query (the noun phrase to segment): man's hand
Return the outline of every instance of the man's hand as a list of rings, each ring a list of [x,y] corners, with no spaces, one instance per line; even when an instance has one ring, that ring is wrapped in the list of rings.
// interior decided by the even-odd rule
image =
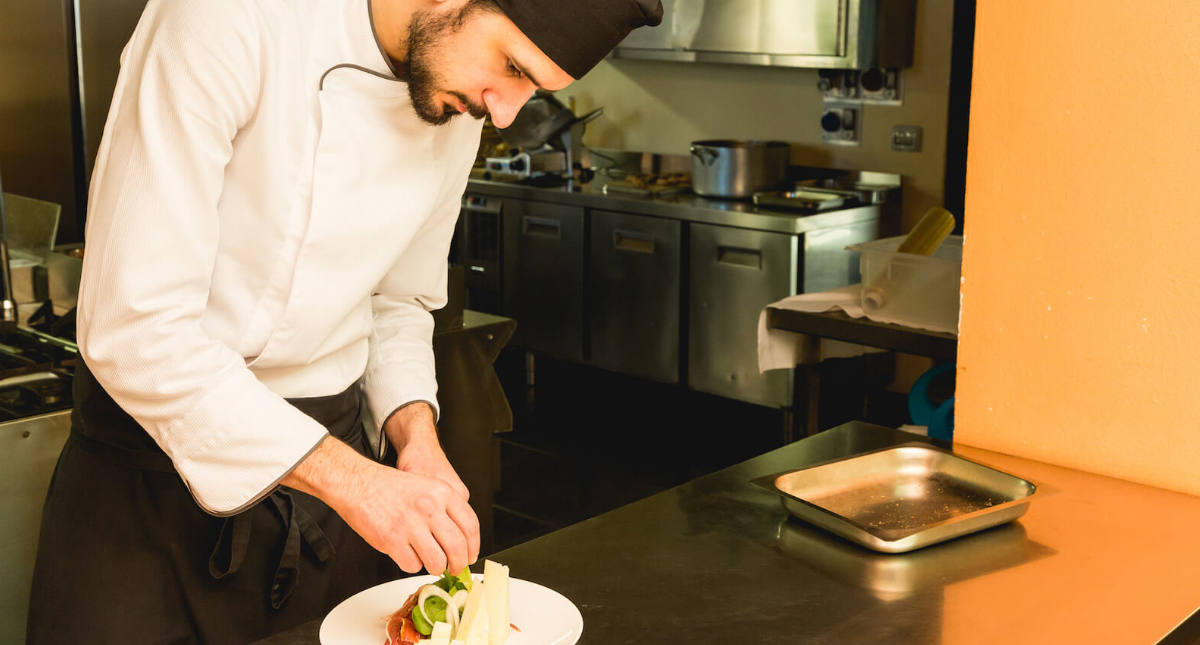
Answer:
[[[368,460],[340,441],[331,437],[326,439],[283,480],[282,484],[313,495],[325,501],[361,536],[373,547],[389,556],[407,573],[416,573],[423,567],[436,576],[446,570],[457,572],[477,560],[479,548],[479,526],[477,517],[465,499],[447,483],[439,479],[393,469]]]
[[[450,464],[439,443],[432,409],[425,402],[417,402],[400,409],[389,418],[383,431],[398,453],[397,468],[402,471],[443,480],[464,499],[469,499],[469,491]]]

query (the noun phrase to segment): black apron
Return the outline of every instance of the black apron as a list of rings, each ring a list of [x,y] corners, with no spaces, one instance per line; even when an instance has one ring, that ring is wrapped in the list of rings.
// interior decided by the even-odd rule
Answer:
[[[364,542],[323,501],[282,486],[246,512],[224,519],[201,511],[167,457],[144,430],[112,400],[81,362],[76,369],[71,433],[59,458],[44,508],[30,604],[27,637],[28,644],[246,644],[327,614],[338,603],[362,589],[402,576],[396,565]],[[365,456],[371,452],[361,425],[359,388],[355,386],[338,395],[288,401]]]

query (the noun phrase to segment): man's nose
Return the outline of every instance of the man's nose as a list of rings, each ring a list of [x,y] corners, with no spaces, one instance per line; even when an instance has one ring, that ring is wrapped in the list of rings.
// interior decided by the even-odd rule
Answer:
[[[487,90],[482,94],[485,104],[491,116],[492,123],[501,130],[510,126],[519,112],[534,91],[525,92],[518,90],[499,91],[495,90]]]

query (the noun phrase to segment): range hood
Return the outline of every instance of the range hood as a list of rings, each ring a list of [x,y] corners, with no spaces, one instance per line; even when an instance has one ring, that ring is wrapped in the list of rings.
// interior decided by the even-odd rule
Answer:
[[[916,0],[663,0],[665,15],[663,23],[655,28],[634,30],[613,53],[614,58],[836,69],[900,68],[912,66]]]

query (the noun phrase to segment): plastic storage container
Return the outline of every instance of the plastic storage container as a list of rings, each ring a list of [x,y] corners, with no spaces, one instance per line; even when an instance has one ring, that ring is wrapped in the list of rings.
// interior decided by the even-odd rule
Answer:
[[[959,318],[962,251],[962,237],[951,235],[929,256],[896,252],[906,236],[891,237],[846,247],[860,254],[860,271],[862,275],[861,304],[866,314],[871,317],[922,328],[956,332]]]

